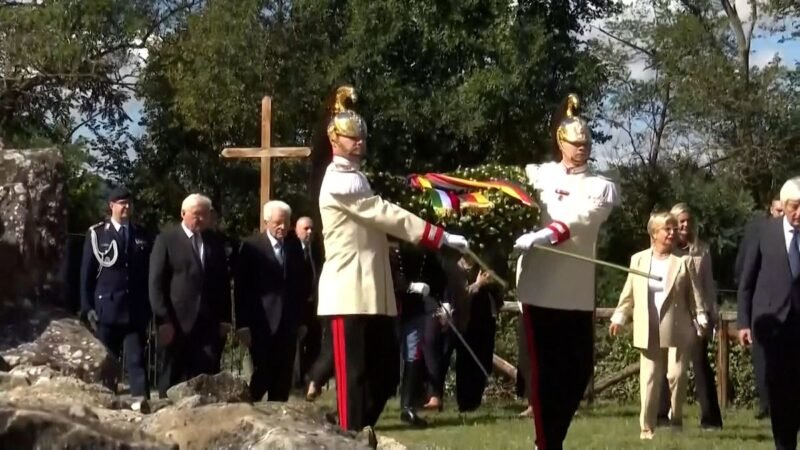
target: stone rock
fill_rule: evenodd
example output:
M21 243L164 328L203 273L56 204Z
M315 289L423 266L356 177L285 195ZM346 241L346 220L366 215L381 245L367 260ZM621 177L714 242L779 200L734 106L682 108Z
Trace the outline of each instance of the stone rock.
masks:
M142 430L150 435L178 444L181 450L220 449L280 450L341 449L371 449L365 443L354 440L351 435L340 431L326 422L321 416L310 415L304 407L290 403L244 403L212 404L180 409L173 407L164 409L143 419Z
M407 450L408 447L395 440L395 439L384 436L378 436L377 439L378 439L377 450Z
M57 147L31 150L0 149L0 298L15 300L24 299L44 300L50 303L60 303L63 289L59 280L59 271L66 235L66 201L63 157Z
M178 401L175 405L175 409L191 409L210 404L215 403L214 398L209 396L194 395L184 398Z
M40 408L45 408L49 406L63 406L67 408L77 404L95 408L114 409L118 404L114 395L108 388L98 384L85 383L77 379L68 377L57 377L50 380L43 380L33 385L20 387L0 393L0 399L12 403L23 404Z
M167 397L175 403L185 398L197 395L204 397L209 397L213 402L232 403L250 401L249 389L245 381L232 375L228 372L223 372L213 375L202 374L185 382L180 383L174 386L167 391Z
M90 383L104 383L109 386L114 385L121 375L121 365L79 320L70 317L65 311L47 306L31 308L18 304L11 306L7 306L0 318L0 329L8 330L0 338L0 355L12 369L19 366L34 367L46 367L62 375L71 376ZM36 369L25 369L31 371Z
M52 405L42 408L0 400L0 448L20 450L29 450L49 448L90 448L144 450L178 450L177 446L160 441L139 431L127 429L119 429L108 423L102 423L85 410L75 406ZM72 415L77 411L84 416Z
M35 384L41 381L48 381L57 376L57 374L54 370L47 366L30 366L18 365L9 372L12 374L26 377L30 382L30 384Z
M24 376L7 372L0 372L0 391L12 390L18 387L26 387L30 385L28 378Z

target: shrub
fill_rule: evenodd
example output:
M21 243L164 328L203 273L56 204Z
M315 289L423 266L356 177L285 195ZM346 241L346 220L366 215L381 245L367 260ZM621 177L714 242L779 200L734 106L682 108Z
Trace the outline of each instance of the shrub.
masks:
M465 235L477 252L488 250L510 256L514 240L538 223L539 214L537 206L527 206L498 190L492 189L482 193L494 204L489 210L468 209L459 214L439 216L428 198L427 192L414 189L407 178L384 172L367 174L373 189L386 199L397 204L427 220L442 226L448 231ZM456 177L480 181L498 179L516 184L534 198L534 193L521 167L513 166L495 165L491 164L459 170L446 174Z

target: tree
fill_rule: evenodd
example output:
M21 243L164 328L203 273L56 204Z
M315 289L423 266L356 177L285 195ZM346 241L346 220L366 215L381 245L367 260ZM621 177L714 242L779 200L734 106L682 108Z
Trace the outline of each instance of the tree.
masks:
M750 49L760 10L756 0L750 1L749 22L743 22L734 4L726 0L709 0L698 2L637 2L639 16L635 19L620 18L611 22L603 32L617 45L603 49L618 64L639 60L649 71L649 79L631 80L628 73L616 78L607 117L612 125L623 123L619 118L636 118L628 122L631 128L652 139L648 144L648 164L653 164L665 148L694 157L703 166L720 170L728 170L739 175L757 201L764 201L779 178L776 167L795 168L798 162L788 144L797 140L797 129L787 122L797 114L797 80L792 71L775 61L762 68L750 65ZM635 135L631 133L632 147L641 154ZM642 14L650 20L641 20Z
M608 2L562 2L550 9L542 2L522 2L512 9L507 1L485 0L447 5L393 0L336 2L295 1L291 3L255 0L211 1L152 49L140 86L144 101L144 123L149 133L136 148L138 160L130 172L168 182L147 183L146 189L204 190L223 208L223 224L233 232L256 229L257 172L249 162L220 161L219 152L225 145L259 142L258 116L260 96L273 96L273 142L308 144L314 135L321 151L326 152L320 126L324 97L332 86L344 81L354 84L360 97L356 107L370 125L368 166L372 169L408 172L433 170L443 171L493 160L517 164L547 157L549 116L565 93L576 90L588 101L598 97L605 76L594 57L572 35L581 19L603 13ZM314 207L305 185L309 167L302 163L280 162L274 169L276 196Z
M181 12L191 8L193 1L123 0L70 0L55 2L21 2L0 0L0 21L3 25L0 35L0 133L9 139L45 136L55 143L69 143L79 127L95 125L101 121L107 124L120 124L128 119L122 105L131 97L138 69L138 54Z

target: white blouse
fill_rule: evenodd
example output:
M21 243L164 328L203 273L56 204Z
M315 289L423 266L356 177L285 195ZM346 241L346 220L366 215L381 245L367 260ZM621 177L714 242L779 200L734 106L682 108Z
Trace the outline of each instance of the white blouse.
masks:
M654 305L659 318L660 318L661 309L666 299L667 294L666 289L666 283L670 258L661 259L651 258L650 274L661 278L661 282L650 277L648 284L648 301Z

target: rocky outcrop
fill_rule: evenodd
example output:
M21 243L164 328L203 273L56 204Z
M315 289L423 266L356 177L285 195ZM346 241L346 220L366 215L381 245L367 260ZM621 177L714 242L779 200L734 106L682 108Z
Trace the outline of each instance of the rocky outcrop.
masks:
M111 386L119 379L121 369L119 363L79 320L69 316L65 311L45 306L35 307L31 302L7 300L0 304L0 329L5 330L0 337L0 355L10 369L31 376L39 374L47 376L49 371L76 378L88 383L99 383Z
M94 448L128 450L178 450L178 446L167 442L162 442L135 430L119 429L110 424L101 422L88 410L78 405L73 406L51 405L44 407L36 407L25 404L10 403L0 400L0 448L26 450L58 448Z
M31 150L0 149L0 298L58 301L62 289L58 280L58 271L66 235L66 214L64 166L60 151L54 148Z
M271 449L275 450L348 449L371 449L365 440L336 430L326 422L322 414L315 414L300 404L292 402L284 404L260 402L255 404L239 403L221 403L195 406L191 405L163 409L145 419L142 429L152 435L178 444L181 450L199 450L211 448L264 450Z
M174 386L167 391L168 398L175 402L188 397L200 397L202 402L211 403L223 402L224 403L249 402L250 398L249 389L247 384L244 380L235 377L228 372L222 372L215 375L200 375L186 382Z
M21 375L0 375L0 448L28 449L39 448L77 448L88 445L93 448L170 449L291 449L295 450L328 449L370 449L368 435L344 432L327 422L323 413L312 404L300 400L281 403L211 402L224 397L225 387L219 393L210 389L204 394L178 398L177 392L192 392L187 384L194 386L208 382L189 381L176 390L176 402L165 400L150 415L130 410L130 403L102 386L59 375L31 382ZM384 447L398 450L405 448L393 441L382 439ZM216 376L218 382L230 376Z

